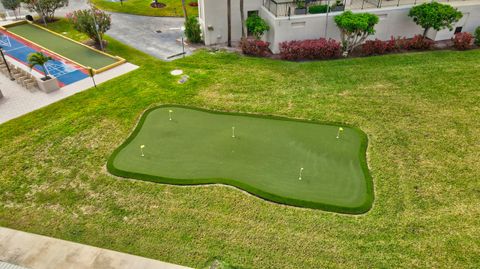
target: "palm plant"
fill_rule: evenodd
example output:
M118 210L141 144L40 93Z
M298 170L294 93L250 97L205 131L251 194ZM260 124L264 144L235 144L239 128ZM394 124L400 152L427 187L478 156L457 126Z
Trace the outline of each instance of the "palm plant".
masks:
M53 60L51 57L47 56L40 52L36 52L34 53L30 53L27 58L30 69L37 65L41 66L44 72L45 76L42 80L45 80L43 81L50 79L48 72L45 66L45 65L48 61Z

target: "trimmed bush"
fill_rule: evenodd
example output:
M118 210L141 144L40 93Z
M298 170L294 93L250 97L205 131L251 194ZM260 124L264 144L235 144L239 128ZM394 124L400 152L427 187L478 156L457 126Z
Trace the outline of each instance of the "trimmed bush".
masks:
M424 3L420 5L415 6L410 9L408 16L412 17L416 24L421 26L424 30L423 37L426 37L428 30L432 28L437 31L448 28L449 30L453 30L453 24L458 21L462 18L463 14L455 8L449 5L436 2L432 2L430 3Z
M362 51L364 55L380 55L391 52L395 51L397 48L397 40L392 37L391 38L391 39L387 41L383 41L378 39L366 41L362 46Z
M201 34L200 24L199 23L197 17L193 16L188 16L185 22L185 37L186 35L188 41L192 43L199 43L202 41Z
M411 39L406 42L404 49L411 50L426 50L431 49L434 43L435 42L427 38L422 35L416 35Z
M328 59L337 58L342 55L342 47L341 43L333 39L320 38L320 39L309 40L295 41L289 41L280 43L280 55L282 59L291 60L309 60Z
M341 34L341 38L343 46L345 52L344 56L348 56L349 53L353 51L356 47L361 45L369 36L375 33L375 25L378 23L379 19L378 15L367 13L354 13L351 11L346 11L341 14L334 17L334 20L340 30Z
M270 43L256 39L252 38L243 38L240 42L241 49L244 54L253 56L262 57L268 56L270 53L269 47Z
M459 50L464 50L469 49L472 47L473 41L473 35L467 32L462 32L455 34L455 35L452 39L454 43L453 47Z
M372 55L380 55L397 51L406 50L427 50L432 48L434 41L431 40L420 35L417 35L412 38L408 39L404 37L400 38L400 37L397 38L391 37L390 40L384 41L376 39L374 40L369 40L362 44L362 53L367 56Z
M249 33L253 35L256 39L260 39L264 33L270 29L270 28L266 21L257 15L253 15L249 17L248 17L246 21L246 26Z
M329 7L328 5L314 5L309 7L309 13L311 14L315 14L326 13L328 11Z
M479 46L480 46L480 26L476 28L475 33L475 44Z

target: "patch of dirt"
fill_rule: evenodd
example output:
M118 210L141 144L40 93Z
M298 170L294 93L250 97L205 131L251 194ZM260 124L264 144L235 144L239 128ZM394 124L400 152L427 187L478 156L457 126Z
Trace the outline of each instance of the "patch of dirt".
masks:
M88 46L92 47L96 49L101 50L100 44L95 43L95 41L90 39L84 42L83 43ZM107 47L108 43L106 40L102 40L103 46L105 48Z
M149 5L153 8L165 8L166 6L166 4L159 2L153 2Z

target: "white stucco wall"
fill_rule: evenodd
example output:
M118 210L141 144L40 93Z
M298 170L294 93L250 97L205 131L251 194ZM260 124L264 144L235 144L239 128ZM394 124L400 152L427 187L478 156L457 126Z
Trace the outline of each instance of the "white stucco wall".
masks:
M227 42L228 33L227 22L227 0L199 0L199 9L203 14L203 18L200 14L200 22L204 36L205 44L208 45L223 43ZM232 41L240 41L241 35L240 5L238 0L231 0L231 23L232 27L231 31L232 37ZM246 19L248 11L252 11L259 10L262 5L262 0L244 0L244 14ZM210 31L208 26L212 26Z
M262 0L245 0L245 17L248 10L259 10L260 16L266 20L270 26L270 30L265 34L264 38L271 43L271 50L275 53L279 53L279 43L284 41L310 39L325 37L327 14L315 14L287 17L276 17L265 8L262 4ZM413 22L412 18L408 17L408 12L412 6L400 6L387 8L364 10L353 10L353 12L362 13L367 12L379 15L380 20L375 28L377 33L369 38L373 39L375 38L386 40L392 36L397 37L397 36L410 38L417 34L423 33L423 30ZM227 42L227 9L226 0L200 0L199 3L205 3L205 25L213 25L213 30L205 30L205 41L206 45L221 43ZM476 27L480 26L480 1L466 1L462 2L450 2L450 4L462 12L465 16L453 27L463 26L463 32L473 32ZM241 36L241 29L239 5L239 0L232 0L232 41L238 41ZM327 37L340 40L340 33L334 21L334 16L341 13L338 12L334 13L330 13L328 17ZM429 31L428 36L435 40L442 40L449 39L453 36L454 30L450 31L448 29L437 32L433 30Z

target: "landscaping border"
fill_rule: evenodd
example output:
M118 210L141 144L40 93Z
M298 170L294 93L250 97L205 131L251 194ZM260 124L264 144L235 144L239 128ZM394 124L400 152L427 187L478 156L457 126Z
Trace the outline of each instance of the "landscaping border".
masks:
M304 119L287 118L282 116L253 114L242 112L234 112L218 111L195 107L182 105L168 104L163 104L148 109L144 111L135 128L126 140L117 148L113 152L107 162L107 170L112 174L120 177L137 179L159 183L178 185L197 185L224 184L236 187L260 198L274 202L287 205L303 207L339 213L352 214L362 214L367 212L372 208L374 200L374 194L373 179L368 168L367 159L368 136L360 128L351 125L333 122L322 122ZM292 121L314 124L349 127L361 136L359 155L361 168L365 176L366 184L367 198L363 204L357 207L348 207L319 203L284 197L269 193L241 182L235 180L224 178L196 179L184 179L170 178L121 170L114 166L114 161L117 155L135 138L142 128L145 121L150 112L163 107L174 107L190 109L215 114L228 115L245 116L275 120Z

